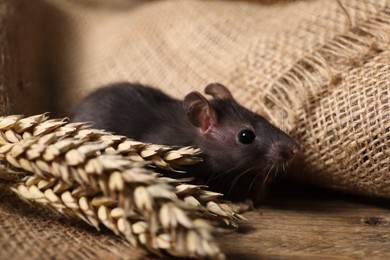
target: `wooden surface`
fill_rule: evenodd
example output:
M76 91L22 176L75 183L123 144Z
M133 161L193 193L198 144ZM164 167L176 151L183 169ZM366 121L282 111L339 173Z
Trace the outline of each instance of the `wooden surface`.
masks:
M324 190L297 185L293 188L289 185L278 185L272 190L270 195L259 208L244 214L251 222L237 232L231 232L219 239L223 249L227 254L227 259L373 259L390 259L390 208L388 202L353 197Z
M294 184L275 186L267 198L259 208L244 214L250 221L236 230L231 230L219 237L221 247L227 255L227 259L237 260L254 259L390 259L390 208L388 202L363 199ZM29 206L21 201L8 189L0 185L0 259L42 259L43 251L47 259L159 259L150 255L145 256L146 252L140 249L135 249L122 239L118 238L110 230L103 228L98 231L80 220L74 219L67 219L60 215L53 215L35 206Z

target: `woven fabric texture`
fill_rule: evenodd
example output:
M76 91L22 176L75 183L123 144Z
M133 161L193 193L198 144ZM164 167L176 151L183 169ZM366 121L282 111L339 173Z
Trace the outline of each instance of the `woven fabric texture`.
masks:
M124 80L152 85L160 88L179 99L193 89L201 91L208 82L220 82L230 87L237 100L247 107L268 117L271 121L290 132L301 142L303 150L298 169L288 174L299 179L353 193L390 198L390 164L390 118L389 69L390 17L388 0L327 0L323 1L282 1L275 4L259 1L159 1L127 11L80 8L76 5L60 6L68 15L71 24L76 23L71 39L65 49L67 54L58 70L58 85L67 90L59 98L59 106L68 108L94 89L108 83Z

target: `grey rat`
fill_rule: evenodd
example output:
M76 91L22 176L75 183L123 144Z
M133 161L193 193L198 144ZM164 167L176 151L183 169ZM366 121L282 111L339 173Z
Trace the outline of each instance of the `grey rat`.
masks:
M265 180L272 167L285 164L297 154L300 148L299 144L288 135L270 123L265 118L250 111L237 103L228 89L220 83L214 83L206 86L205 93L211 95L214 99L208 100L198 92L192 92L185 96L184 101L172 98L157 89L137 84L123 83L118 83L97 90L88 96L77 106L71 119L76 122L85 121L92 122L94 128L102 129L140 141L158 144L178 146L193 146L201 148L203 160L199 165L190 168L189 175L209 185L211 189L222 193L229 194L239 178L245 175L254 178L260 177ZM244 195L239 190L236 197L245 197L249 192Z

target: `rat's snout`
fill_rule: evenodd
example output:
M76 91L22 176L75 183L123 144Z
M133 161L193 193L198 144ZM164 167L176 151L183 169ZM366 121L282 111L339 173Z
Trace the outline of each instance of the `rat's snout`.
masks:
M277 143L272 144L268 155L268 159L271 161L282 163L290 160L296 156L300 151L300 146L299 144L295 142L287 143L279 142L275 142Z

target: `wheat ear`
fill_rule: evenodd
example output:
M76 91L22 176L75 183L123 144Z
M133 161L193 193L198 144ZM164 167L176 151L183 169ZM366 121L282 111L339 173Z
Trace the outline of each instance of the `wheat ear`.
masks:
M140 143L121 136L112 135L106 132L88 128L84 123L68 123L66 119L50 119L44 114L25 118L21 116L0 117L0 158L3 174L16 175L27 174L13 190L22 198L28 201L38 203L67 215L76 216L98 228L100 222L116 233L124 236L135 246L140 244L156 254L168 253L174 256L224 258L213 238L210 220L235 225L243 218L232 209L229 205L218 199L219 194L208 191L202 187L163 177L151 170L150 165L172 171L199 162L199 150L191 147L178 148Z

